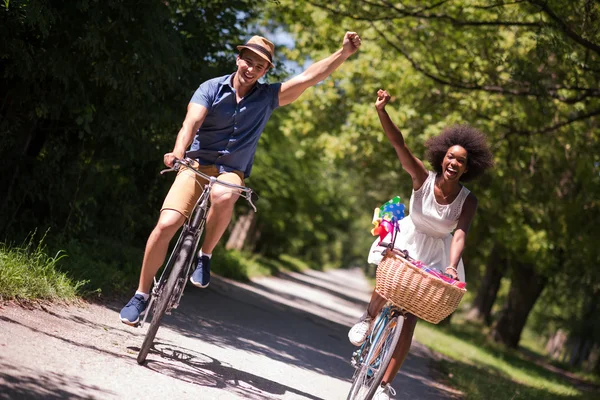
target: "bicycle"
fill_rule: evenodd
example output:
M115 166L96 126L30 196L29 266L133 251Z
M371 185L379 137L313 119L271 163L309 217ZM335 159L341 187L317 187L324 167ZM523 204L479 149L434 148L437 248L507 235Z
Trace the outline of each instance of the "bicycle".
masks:
M253 201L257 199L256 193L250 188L220 181L216 178L205 174L193 167L194 160L187 158L176 161L172 168L162 170L161 174L177 171L183 166L207 181L190 215L182 227L180 235L173 249L159 279L154 278L154 283L146 313L139 326L143 326L148 316L152 313L152 319L137 357L138 364L143 364L149 352L164 315L170 314L173 309L177 309L187 282L193 272L193 267L198 245L205 226L210 204L210 194L215 183L239 191L239 195L247 200L256 213L256 208Z
M405 320L409 314L415 314L420 318L425 317L414 312L411 305L410 311L403 307L410 307L405 304L401 307L391 302L388 296L388 300L375 320L371 331L362 345L352 354L351 363L356 370L353 375L353 382L346 400L370 400L378 388L389 365L402 332ZM387 251L413 264L419 262L408 255L408 251L394 248L393 244L381 243L386 249L381 253L385 256ZM430 322L438 323L444 314L436 316L435 320L424 318ZM423 296L422 301L427 302L427 298ZM449 276L443 272L442 275Z
M359 349L354 352L350 363L356 368L353 378L353 382L347 400L368 400L372 398L381 382L391 359L401 334L406 313L405 311L391 303L387 303L378 316L371 332Z
M351 363L356 370L353 376L353 382L346 400L368 400L372 398L381 382L392 357L394 351L399 340L407 313L406 311L390 302L387 302L377 317L371 331L362 345L352 354ZM395 249L391 247L386 243L381 244L387 248L383 252L392 251L410 260L408 252Z

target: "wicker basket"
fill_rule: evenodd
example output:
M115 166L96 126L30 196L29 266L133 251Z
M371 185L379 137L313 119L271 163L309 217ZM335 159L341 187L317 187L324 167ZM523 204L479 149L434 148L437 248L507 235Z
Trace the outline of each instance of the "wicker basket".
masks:
M419 268L400 256L390 251L386 251L384 258L378 265L376 273L376 291L389 301L421 319L437 324L456 310L466 290L444 282Z

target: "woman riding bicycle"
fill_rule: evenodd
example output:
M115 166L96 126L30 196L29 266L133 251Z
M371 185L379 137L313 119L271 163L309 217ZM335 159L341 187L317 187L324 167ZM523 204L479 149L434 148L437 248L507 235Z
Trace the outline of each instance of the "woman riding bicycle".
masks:
M391 97L387 91L379 89L375 106L385 133L393 146L404 169L411 175L413 186L410 202L410 215L400 221L400 231L394 242L395 247L408 251L411 256L428 266L438 268L460 281L465 281L464 267L461 258L465 242L465 238L477 209L477 198L460 183L476 178L493 165L493 158L484 135L474 128L466 125L448 127L439 136L429 139L426 144L428 160L435 171L428 171L421 160L415 157L406 145L401 131L392 121L385 108ZM407 315L400 339L374 399L381 400L389 399L393 389L389 386L405 359L410 348L417 319L414 315ZM374 291L367 310L359 322L350 329L349 340L358 347L363 343L372 327L372 323L387 300ZM368 262L379 264L382 249L377 238L371 249ZM391 235L383 241L391 241Z

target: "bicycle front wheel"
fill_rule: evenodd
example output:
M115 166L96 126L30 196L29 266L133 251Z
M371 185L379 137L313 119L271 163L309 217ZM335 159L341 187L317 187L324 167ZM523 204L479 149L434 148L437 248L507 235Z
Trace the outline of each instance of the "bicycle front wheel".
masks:
M196 242L196 236L190 232L186 232L182 238L180 247L173 250L177 253L171 271L158 295L149 327L137 357L137 363L143 364L152 345L163 317L169 307L171 300L174 296L179 296L179 293L174 293L176 288L181 291L185 288L185 281L187 277L187 268L192 260Z
M362 363L355 373L352 386L349 393L347 400L371 400L382 380L386 370L391 360L392 356L400 337L404 320L402 316L393 316L387 322L383 322L384 325L376 324L372 334L374 337L372 344L364 349Z

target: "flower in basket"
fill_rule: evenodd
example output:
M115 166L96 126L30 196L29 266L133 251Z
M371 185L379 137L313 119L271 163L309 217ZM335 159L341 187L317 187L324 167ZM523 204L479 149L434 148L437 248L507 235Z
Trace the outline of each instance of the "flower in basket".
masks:
M373 221L374 227L371 231L372 235L379 236L381 240L391 232L394 226L399 220L403 219L405 215L404 213L405 207L399 196L395 196L395 197L374 210Z

